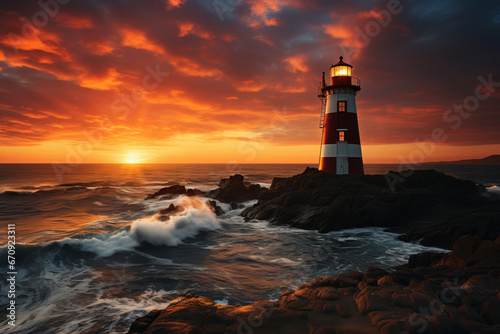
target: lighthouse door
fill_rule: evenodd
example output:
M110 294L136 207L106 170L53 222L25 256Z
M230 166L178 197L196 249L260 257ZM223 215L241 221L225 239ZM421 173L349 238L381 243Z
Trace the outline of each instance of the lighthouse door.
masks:
M335 173L339 175L342 174L348 174L349 172L348 162L348 158L346 157L337 157L337 173Z
M338 141L336 147L337 151L336 162L336 174L340 175L341 174L349 174L348 157L348 144L347 142L343 140L345 138L342 138L342 141ZM338 132L343 134L345 133L343 132Z

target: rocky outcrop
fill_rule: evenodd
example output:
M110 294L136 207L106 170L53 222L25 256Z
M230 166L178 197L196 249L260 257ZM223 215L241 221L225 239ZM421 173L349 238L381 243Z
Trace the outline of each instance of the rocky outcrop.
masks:
M222 202L229 203L234 202L239 203L247 201L258 198L261 194L267 190L266 188L262 188L259 184L252 184L248 182L244 182L244 175L236 174L226 179L221 179L218 189L213 190L208 193L209 196Z
M389 272L382 269L370 268L364 273L354 272L348 275L343 274L336 277L322 277L303 285L294 291L290 290L283 292L278 301L260 301L247 305L219 305L207 298L189 294L174 301L164 310L151 312L135 321L130 330L129 334L176 333L263 333L312 334L333 333L500 333L500 238L494 241L484 240L470 236L463 236L456 241L449 255L415 255L408 265L401 266Z
M181 185L174 185L172 186L166 187L161 189L153 194L146 197L146 200L152 199L156 198L161 197L161 199L170 199L176 196L182 195L191 196L200 196L204 194L205 193L197 189L186 189L185 186Z
M218 216L223 214L225 213L223 209L219 206L215 200L210 200L206 202L207 206Z
M269 191L260 193L258 203L244 210L241 214L248 219L265 219L274 224L287 225L298 228L318 230L322 232L352 228L373 226L393 228L394 231L405 234L400 238L406 241L419 241L425 245L449 248L460 235L473 234L485 239L493 240L500 235L500 198L484 196L485 191L484 187L473 182L459 179L431 170L424 170L402 173L391 173L387 175L330 175L309 167L301 174L288 178L274 178Z

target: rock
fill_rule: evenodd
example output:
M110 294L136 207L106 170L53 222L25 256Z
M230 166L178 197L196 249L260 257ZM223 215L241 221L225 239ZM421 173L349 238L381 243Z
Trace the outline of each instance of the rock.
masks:
M229 203L239 203L258 198L261 193L266 190L257 184L250 184L244 181L244 175L236 174L226 179L222 179L219 183L219 188L209 192L209 196L222 202Z
M198 189L186 189L185 186L179 185L174 185L172 186L166 187L161 189L153 194L146 197L146 200L152 199L160 197L162 198L169 199L173 198L179 195L185 195L189 197L197 196L201 196L205 193Z
M335 303L335 312L340 316L346 318L351 317L352 314L351 313L349 309L349 306L344 302L343 302L340 301Z
M168 198L172 198L174 194L175 195L178 195L185 194L186 190L185 186L179 185L175 185L167 187L161 189L155 193L146 197L146 200L156 198L160 196L164 196Z
M340 288L352 287L356 287L358 284L359 283L352 278L346 275L340 274L342 275L338 275L332 282L333 286Z
M277 225L288 225L293 227L311 230L317 230L323 233L341 229L371 226L388 227L403 235L399 238L406 241L420 241L426 245L448 248L461 236L470 233L475 234L484 239L494 240L500 236L500 226L497 222L500 215L500 196L489 198L483 196L484 189L473 182L459 179L431 170L415 170L409 175L394 173L389 175L397 175L403 179L396 188L391 188L387 180L387 175L330 175L308 167L303 173L289 178L274 178L269 190L260 194L258 203L244 210L241 214L248 219L266 219ZM224 186L230 181L226 180Z
M189 197L199 196L203 196L204 194L204 192L198 189L187 189L185 195Z
M336 332L334 328L330 326L323 326L321 327L310 334L336 334Z
M390 273L382 269L370 268L364 273L349 275L342 274L335 277L320 277L293 290L284 291L277 302L260 301L247 305L219 305L207 298L189 294L174 301L162 311L154 311L136 320L128 333L139 334L166 333L254 333L258 334L285 333L402 333L498 333L500 328L500 279L499 262L493 263L497 254L486 254L495 249L499 241L484 240L479 241L468 235L456 241L450 254L445 254L437 264L433 256L423 255L419 266L400 266L392 269ZM458 254L467 257L466 265L458 268L438 263L453 263ZM470 241L469 248L460 248L466 241ZM380 285L370 285L371 280L379 280Z
M426 252L422 253L416 254L410 256L408 263L408 267L413 268L421 266L428 266L426 267L432 266L435 264L445 256L446 256L446 253Z
M369 267L365 273L364 272L363 280L366 281L373 279L377 280L383 277L384 276L388 275L388 273L386 270L379 268L373 267Z
M181 211L183 209L179 206L175 206L172 202L169 207L160 211L160 214L165 215L167 215Z
M317 291L317 296L319 299L330 300L336 300L340 299L341 296L337 289L333 287L329 286L315 290Z
M490 325L500 325L500 299L497 297L491 297L482 305L481 309L480 314L483 319L485 319L486 323Z
M223 209L218 205L216 201L212 200L209 200L206 202L209 207L217 216L221 215L225 213Z

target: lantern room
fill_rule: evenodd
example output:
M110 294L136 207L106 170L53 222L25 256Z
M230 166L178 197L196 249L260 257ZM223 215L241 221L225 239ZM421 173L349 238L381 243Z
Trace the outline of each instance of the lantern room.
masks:
M341 55L340 60L337 64L331 66L330 70L331 72L331 77L347 76L351 76L352 70L352 65L343 62L343 58Z
M343 87L345 91L348 87L350 93L353 89L355 93L360 90L360 83L358 78L351 77L352 71L353 66L344 62L343 63L343 58L341 55L339 62L331 66L330 70L331 76L331 86L336 87Z

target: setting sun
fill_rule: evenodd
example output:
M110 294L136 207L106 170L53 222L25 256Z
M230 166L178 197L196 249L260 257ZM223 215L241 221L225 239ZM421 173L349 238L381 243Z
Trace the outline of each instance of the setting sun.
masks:
M141 159L137 153L127 153L125 157L125 163L130 164L140 163L144 160L142 159Z

